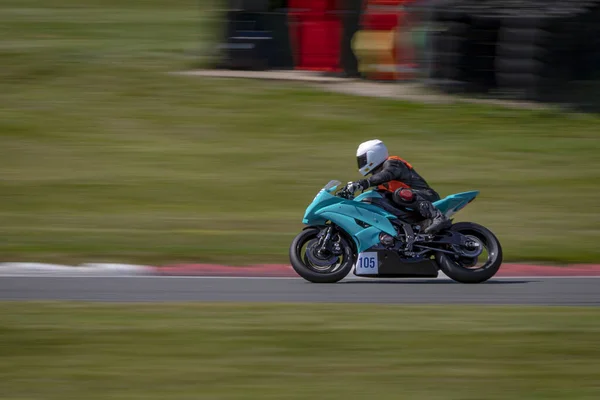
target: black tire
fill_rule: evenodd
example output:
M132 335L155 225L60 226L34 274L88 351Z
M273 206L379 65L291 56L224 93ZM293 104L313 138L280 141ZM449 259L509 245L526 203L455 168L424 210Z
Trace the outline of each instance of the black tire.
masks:
M503 253L501 245L496 236L488 229L478 224L467 222L462 222L453 225L450 230L458 232L465 235L472 235L481 241L485 247L488 253L488 258L482 267L475 269L469 269L453 259L451 255L440 252L436 253L436 261L441 271L449 277L454 280L461 283L481 283L487 281L495 275L501 266L503 259Z
M299 233L292 242L289 251L289 256L291 264L296 273L307 281L314 283L335 283L345 278L352 269L356 258L354 249L347 238L342 235L340 237L340 242L343 253L343 260L340 266L331 272L319 272L307 265L307 259L305 255L301 253L303 246L312 240L316 238L320 230L317 228L309 228Z

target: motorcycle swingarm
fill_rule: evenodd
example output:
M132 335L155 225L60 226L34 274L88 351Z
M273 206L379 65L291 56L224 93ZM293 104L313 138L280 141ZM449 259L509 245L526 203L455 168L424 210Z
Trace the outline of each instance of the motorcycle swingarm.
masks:
M425 243L428 245L446 245L465 246L468 240L465 236L457 232L449 232L443 234L445 235L440 237L436 237L432 240ZM421 244L420 242L417 244Z

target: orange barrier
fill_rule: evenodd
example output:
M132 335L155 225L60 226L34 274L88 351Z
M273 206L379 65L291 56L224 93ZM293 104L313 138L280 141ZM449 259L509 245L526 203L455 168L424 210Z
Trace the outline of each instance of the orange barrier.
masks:
M354 37L352 46L359 63L359 69L368 79L381 80L405 80L414 79L417 73L414 50L410 37L410 25L409 16L403 6L413 0L367 0L361 23L362 29L358 31Z

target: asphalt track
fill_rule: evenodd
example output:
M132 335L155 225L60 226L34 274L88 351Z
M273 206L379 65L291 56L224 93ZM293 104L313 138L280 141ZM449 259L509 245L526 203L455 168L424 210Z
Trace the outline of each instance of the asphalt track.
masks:
M0 281L0 300L66 300L116 302L157 302L180 301L219 302L279 302L345 303L426 304L482 304L575 305L600 306L600 279L596 277L549 278L541 277L495 278L483 284L469 285L456 283L448 279L419 279L385 280L350 279L334 284L311 284L299 278L201 277L169 277L147 276L111 277L51 276L1 276Z

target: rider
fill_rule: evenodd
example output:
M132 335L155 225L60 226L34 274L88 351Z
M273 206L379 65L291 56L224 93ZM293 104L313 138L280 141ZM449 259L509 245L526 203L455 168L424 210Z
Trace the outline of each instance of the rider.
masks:
M425 220L425 233L434 233L450 225L450 220L431 203L440 199L439 194L429 186L427 182L418 174L410 163L397 156L390 156L386 147L382 141L375 139L360 143L356 153L359 171L364 176L372 173L371 177L354 182L347 183L346 190L352 194L359 190L363 191L374 186L379 190L390 195L394 202L402 206L416 209Z

